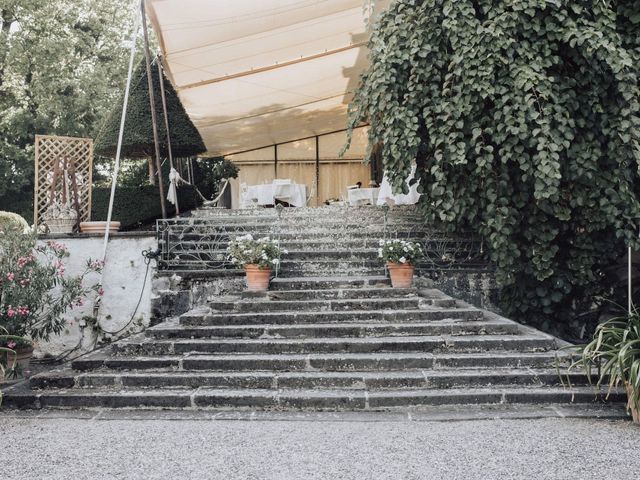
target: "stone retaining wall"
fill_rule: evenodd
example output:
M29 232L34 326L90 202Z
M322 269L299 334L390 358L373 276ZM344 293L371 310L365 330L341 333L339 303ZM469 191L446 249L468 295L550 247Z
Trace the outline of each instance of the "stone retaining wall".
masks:
M154 262L151 263L148 278L143 291L143 282L147 266L142 255L143 250L156 248L155 235L151 232L114 234L109 242L107 252L107 263L104 270L103 287L105 292L99 314L100 327L108 331L117 331L129 321L141 296L140 304L135 315L133 328L139 330L150 324L150 303L152 278L155 270ZM38 342L36 350L36 357L56 356L80 345L79 351L88 351L95 348L95 331L91 327L94 303L92 297L81 307L77 307L65 314L69 323L60 336L52 336L49 342ZM102 257L103 239L101 235L85 235L56 235L42 236L38 242L54 239L68 248L70 255L65 261L67 275L77 275L83 271L88 259L98 260ZM87 284L99 281L99 275L93 274L87 278Z

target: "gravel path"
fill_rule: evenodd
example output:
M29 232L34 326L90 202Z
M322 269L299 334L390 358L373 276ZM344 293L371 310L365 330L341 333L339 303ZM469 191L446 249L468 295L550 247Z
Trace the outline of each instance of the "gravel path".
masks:
M517 479L573 479L612 478L614 469L616 480L637 479L640 468L640 428L627 421L566 418L481 420L448 422L370 421L371 417L353 418L340 421L271 420L255 421L217 420L118 419L102 420L75 418L25 418L0 416L3 446L0 478L15 479L246 479L376 479L464 480Z

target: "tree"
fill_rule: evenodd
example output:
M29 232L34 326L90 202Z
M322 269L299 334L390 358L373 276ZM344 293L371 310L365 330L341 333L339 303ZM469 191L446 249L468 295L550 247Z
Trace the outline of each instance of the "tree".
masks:
M95 0L0 0L0 205L9 205L30 218L33 190L34 134L54 134L74 136L93 136L102 118L112 105L125 81L129 46L127 42L134 21L132 0L115 0L107 2Z
M153 159L155 151L146 64L142 60L133 74L122 145L122 155L128 158L148 158L151 183L155 185ZM171 135L171 149L174 157L190 157L205 152L206 148L198 131L187 114L172 84L163 73L163 80L166 99L167 115L169 119L169 128ZM95 153L105 156L114 156L116 151L122 112L122 95L96 136ZM165 126L158 69L155 61L152 65L152 80L154 88L156 116L158 120L158 137L161 155L166 158L168 154L166 130Z
M506 313L562 334L581 326L574 316L598 295L610 293L602 272L623 253L626 244L638 247L640 131L639 127L640 1L474 0L397 0L375 22L370 43L370 69L364 74L350 109L350 128L362 121L370 121L369 142L381 149L384 165L395 188L400 190L414 159L424 194L421 206L427 221L451 229L474 229L486 239L495 268Z

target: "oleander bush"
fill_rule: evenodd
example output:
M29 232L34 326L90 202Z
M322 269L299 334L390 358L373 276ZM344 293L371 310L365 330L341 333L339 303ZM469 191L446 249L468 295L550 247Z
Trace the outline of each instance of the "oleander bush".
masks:
M7 334L0 341L0 347L13 348L31 340L48 340L51 336L62 332L66 324L64 314L76 306L80 306L91 293L102 294L98 284L87 285L91 273L100 271L102 267L101 262L88 260L84 271L79 275L70 275L65 272L65 259L70 255L65 246L51 239L37 245L35 235L31 232L25 233L22 227L9 224L0 226L0 329Z

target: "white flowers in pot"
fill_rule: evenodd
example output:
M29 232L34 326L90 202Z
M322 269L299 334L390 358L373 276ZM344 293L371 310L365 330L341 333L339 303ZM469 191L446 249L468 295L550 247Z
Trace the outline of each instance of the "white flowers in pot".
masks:
M239 237L231 241L227 249L230 260L236 265L243 267L247 276L247 286L250 291L263 291L268 289L271 269L279 267L280 261L280 257L289 252L280 248L278 240L273 240L268 237L254 239L250 233Z
M380 240L379 243L378 257L387 262L393 288L409 288L412 284L414 269L414 264L423 254L422 248L418 243L397 239L391 240Z
M250 234L246 234L231 241L227 249L230 259L236 265L244 267L246 265L257 265L264 269L269 269L278 266L282 255L288 253L286 250L280 248L278 240L273 240L269 237L264 237L256 239Z
M379 242L378 257L387 262L413 265L417 260L423 256L423 252L422 248L418 243L397 239L390 240L380 240Z

